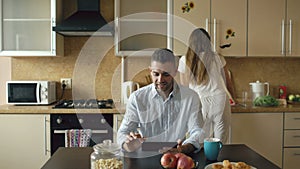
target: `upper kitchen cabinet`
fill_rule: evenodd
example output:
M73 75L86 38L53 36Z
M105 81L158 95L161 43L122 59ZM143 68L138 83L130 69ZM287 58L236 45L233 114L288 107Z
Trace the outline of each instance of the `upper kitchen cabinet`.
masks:
M211 36L214 49L220 54L224 56L246 56L247 42L247 0L211 0Z
M173 10L174 11L173 24L174 52L178 55L183 55L186 53L188 44L188 39L191 33L195 28L200 27L206 29L210 34L212 43L214 50L221 54L225 56L246 56L246 52L247 10L247 0L197 0L193 1L175 0Z
M287 0L287 16L285 20L286 34L285 33L286 45L286 51L285 49L286 56L300 56L300 12L299 8L300 4L300 1L298 0Z
M170 32L170 26L168 26L169 15L167 15L171 6L172 0L163 1L159 0L115 0L115 50L116 56L131 56L135 55L142 56L147 56L152 54L154 48L171 48L170 40L169 36Z
M52 31L53 24L54 26L56 22L56 4L56 0L1 0L0 3L1 14L0 17L1 18L0 23L1 36L0 41L0 56L50 56L63 55L63 38L58 35ZM58 49L57 46L61 47L62 49Z
M285 46L285 38L284 40L285 35L284 31L285 27L285 22L284 24L286 7L285 0L248 0L248 7L249 11L248 22L248 56L268 56L272 57L277 56L284 56Z
M201 27L206 29L209 33L210 26L209 21L210 23L210 0L196 0L192 1L180 0L175 0L173 3L173 21L172 25L173 27L173 50L176 55L183 55L186 53L188 44L188 40L189 36L193 30L197 27Z

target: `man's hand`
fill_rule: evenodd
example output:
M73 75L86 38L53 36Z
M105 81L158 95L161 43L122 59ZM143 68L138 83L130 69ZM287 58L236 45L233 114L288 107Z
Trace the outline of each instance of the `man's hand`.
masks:
M159 151L159 152L164 153L168 152L173 153L181 153L188 154L194 151L195 149L195 148L192 144L188 143L184 145L182 145L182 140L178 139L180 140L177 140L177 147L175 148L166 147L160 150Z
M145 138L141 138L140 135L136 134L132 132L131 131L129 135L127 135L127 139L123 145L123 147L127 152L131 152L135 151L139 148L140 148L142 144L145 140Z

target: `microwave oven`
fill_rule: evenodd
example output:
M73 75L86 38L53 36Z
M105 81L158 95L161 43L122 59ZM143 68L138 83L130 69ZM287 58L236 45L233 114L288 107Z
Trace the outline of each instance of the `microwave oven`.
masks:
M56 100L56 82L52 81L7 81L6 84L6 103L8 104L21 105L47 105L55 102Z

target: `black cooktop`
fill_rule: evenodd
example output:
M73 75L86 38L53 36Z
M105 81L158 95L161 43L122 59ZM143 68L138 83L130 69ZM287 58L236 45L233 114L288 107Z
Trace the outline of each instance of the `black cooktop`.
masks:
M62 100L56 103L52 108L55 109L63 108L72 109L112 109L114 106L113 100L111 99L104 100L92 99L81 99L79 100Z

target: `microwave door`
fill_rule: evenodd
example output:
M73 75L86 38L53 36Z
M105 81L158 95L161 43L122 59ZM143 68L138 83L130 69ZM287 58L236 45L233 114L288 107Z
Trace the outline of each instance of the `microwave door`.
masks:
M37 83L8 83L7 88L7 103L12 104L26 104L37 103L38 94L37 91Z

